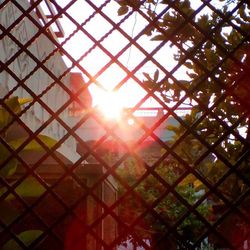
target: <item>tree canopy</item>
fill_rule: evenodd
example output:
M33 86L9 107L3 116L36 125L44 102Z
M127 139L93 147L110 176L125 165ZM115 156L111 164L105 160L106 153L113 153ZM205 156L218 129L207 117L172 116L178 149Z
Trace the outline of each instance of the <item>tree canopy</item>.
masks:
M250 4L246 1L230 0L212 1L202 1L196 6L190 0L174 1L166 0L158 1L154 0L140 1L121 0L118 15L124 15L130 11L136 11L148 20L149 24L143 32L154 42L162 43L175 51L174 59L178 62L177 67L171 73L159 66L152 75L145 71L143 82L149 89L159 93L166 104L171 103L174 107L169 111L179 122L179 126L171 126L167 128L176 134L169 145L172 152L164 162L153 170L164 179L176 176L181 179L174 189L191 204L195 204L203 194L199 198L196 194L201 190L208 194L201 205L196 207L197 211L211 224L223 215L228 203L232 203L249 191L250 169L249 157L250 131L249 113L250 109L249 93L250 89L250 44L249 40L250 28ZM242 218L236 220L233 216L228 216L218 227L218 231L225 230L222 234L233 246L239 244L247 237L245 224ZM178 199L174 195L154 205L154 209L167 221L180 217L183 213ZM180 233L190 244L202 239L201 228L207 226L194 218L188 223L191 214L178 229ZM151 177L139 183L137 192L148 202L151 198L156 199L162 191L159 186L160 180ZM191 108L189 114L179 118L175 111L176 107L187 100ZM179 67L185 67L187 74L174 77L174 72ZM233 228L227 228L227 222L235 219L238 224ZM233 243L231 237L236 231L236 226L241 235ZM151 221L153 229L159 228L164 223ZM242 210L249 205L249 200L244 200L239 206ZM123 174L128 180L135 174L125 170ZM183 176L175 174L178 169L182 169ZM198 227L200 231L196 233ZM173 185L174 181L169 184Z

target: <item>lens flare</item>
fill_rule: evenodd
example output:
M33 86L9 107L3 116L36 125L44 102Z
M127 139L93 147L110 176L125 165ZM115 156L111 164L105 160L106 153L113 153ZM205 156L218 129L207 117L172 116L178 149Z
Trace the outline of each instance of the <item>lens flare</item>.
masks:
M98 104L97 106L100 112L108 119L120 119L121 117L124 106L123 100L119 95L117 92L104 92L103 94L98 97Z

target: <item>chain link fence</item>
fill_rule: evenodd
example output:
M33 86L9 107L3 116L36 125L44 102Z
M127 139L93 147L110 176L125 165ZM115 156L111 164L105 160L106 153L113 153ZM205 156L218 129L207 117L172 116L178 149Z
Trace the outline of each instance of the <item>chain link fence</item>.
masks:
M108 249L250 249L250 195L250 167L249 158L250 130L249 126L250 56L249 38L250 30L250 2L241 0L198 0L194 1L122 0L93 1L85 0L0 0L0 97L0 245L2 249L85 249L89 250Z

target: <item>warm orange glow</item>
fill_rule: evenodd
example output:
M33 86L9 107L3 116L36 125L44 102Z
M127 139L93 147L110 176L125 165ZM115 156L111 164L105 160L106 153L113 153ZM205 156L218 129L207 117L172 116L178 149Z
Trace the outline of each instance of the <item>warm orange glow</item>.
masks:
M111 119L120 119L121 117L124 106L123 98L121 98L117 92L109 91L111 92L106 91L108 92L102 92L102 93L98 95L97 99L98 101L97 106L98 108L106 118Z

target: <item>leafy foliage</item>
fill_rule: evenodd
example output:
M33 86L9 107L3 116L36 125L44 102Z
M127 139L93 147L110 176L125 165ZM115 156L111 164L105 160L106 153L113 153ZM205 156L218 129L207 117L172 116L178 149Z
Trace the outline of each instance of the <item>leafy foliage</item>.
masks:
M21 111L21 105L32 101L28 98L20 99L17 97L12 97L4 101L4 105L0 109L0 134L1 138L0 145L0 178L6 183L11 186L14 185L16 180L8 181L15 175L18 165L18 160L12 155L16 150L20 150L20 154L27 152L39 152L44 151L44 147L38 142L39 139L45 147L51 148L56 144L56 140L44 135L38 135L35 139L31 140L27 137L17 137L16 139L8 140L8 132L13 132L14 126L13 128L12 122ZM33 177L29 177L25 179L16 187L15 192L18 196L24 199L37 197L41 195L45 192L45 188ZM11 223L18 217L20 212L15 205L16 197L12 194L8 194L5 198L0 200L1 221L7 225ZM43 233L39 230L28 230L20 233L21 234L16 235L18 239L22 241L24 245L28 246L38 237ZM11 239L4 245L2 249L22 249L15 240ZM0 185L0 196L5 195L8 190L4 185Z
M162 197L161 196L166 190L166 185L174 185L181 170L175 160L170 157L170 158L159 166L156 171L158 175L164 178L163 182L151 175L147 176L144 180L139 183L135 189L135 193L139 194L139 198L133 195L125 196L124 201L120 207L119 214L124 222L128 224L133 223L145 210L145 205L141 202L140 198L143 200L149 205L153 205L152 209L160 215L161 220L155 218L151 213L147 213L137 225L135 230L138 235L145 239L150 239L152 243L157 235L163 235L166 230L166 225L174 225L177 221L187 210L177 197L170 192ZM194 204L204 193L200 192L202 183L195 182L196 179L192 175L188 175L184 180L177 184L174 190L190 204ZM193 214L189 214L178 228L178 232L189 241L194 241L203 225L200 220L196 218ZM137 166L137 162L133 159L128 159L124 165L126 166L118 170L118 174L131 186L135 184L146 171L142 172L138 175ZM204 201L197 209L198 212L209 220L212 214L212 208L210 204ZM124 194L125 190L121 185L119 189L120 198Z
M24 245L28 247L31 243L41 235L42 235L42 231L38 230L27 230L17 235L17 238L24 243ZM22 249L14 239L13 239L9 241L3 246L2 250L10 250L17 249L15 250Z
M193 9L192 2L188 0L174 1L143 1L136 9L127 1L121 1L121 5L126 11L137 10L147 15L154 22L146 30L145 34L153 41L171 44L169 48L175 47L174 59L186 69L186 75L171 76L167 77L157 69L154 74L144 73L144 85L150 89L154 89L159 92L166 103L176 104L185 94L191 108L190 113L181 118L179 126L170 126L166 129L173 131L175 136L169 145L174 145L179 138L185 134L180 144L175 147L175 151L183 161L201 175L212 185L216 184L220 179L249 149L250 140L249 101L250 44L247 35L250 31L250 21L249 17L250 3L236 0L232 1L220 1L220 9L208 4L205 11L200 12ZM220 185L220 192L232 202L249 189L249 177L250 169L249 156L240 164L240 172L245 180L236 175L232 175ZM188 201L194 202L197 186L205 191L206 187L202 182L191 174L191 179L185 184L176 188ZM157 211L171 221L184 211L178 211L176 200L167 200L162 209L156 207ZM154 199L157 195L156 190L159 180L152 182L149 189L144 188L142 184L138 186L138 191L144 199L149 200ZM162 167L158 174L168 179L175 175L169 162L166 167ZM195 219L186 220L184 224L188 225L189 233L195 234L197 225ZM209 216L208 210L212 210L207 205L201 209L204 217ZM219 204L220 200L209 197L211 204ZM151 222L152 227L156 228L160 225L156 222ZM166 7L170 8L163 13L158 12ZM120 173L128 177L128 182L131 177L124 173ZM208 148L211 153L206 155ZM182 165L176 161L177 166ZM184 235L185 230L180 229ZM230 133L225 134L231 129ZM237 8L233 9L238 4Z

